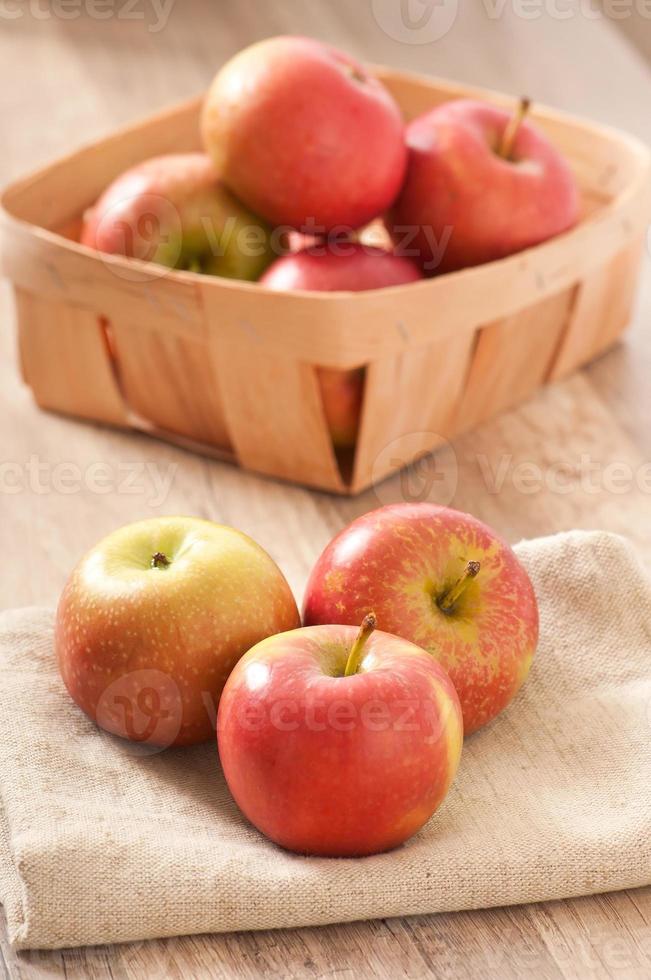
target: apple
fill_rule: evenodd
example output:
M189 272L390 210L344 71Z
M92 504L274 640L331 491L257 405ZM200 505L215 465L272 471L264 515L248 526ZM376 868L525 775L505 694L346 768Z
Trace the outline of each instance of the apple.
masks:
M107 253L121 254L170 267L232 278L256 280L274 257L269 226L240 203L220 181L209 157L202 153L166 154L144 161L123 173L113 181L85 216L80 243Z
M283 36L264 40L242 50L223 67L213 81L204 104L201 125L204 147L213 159L222 179L240 199L274 225L286 225L305 231L327 232L338 226L357 229L388 208L400 190L406 167L403 120L398 106L383 84L352 58L328 45L307 37Z
M433 658L413 644L383 632L373 632L376 618L368 613L360 628L327 625L296 630L262 641L240 660L227 682L220 704L217 725L219 752L224 775L234 799L248 820L275 843L301 854L339 857L368 855L395 848L419 830L441 804L457 771L463 739L459 701L449 677Z
M405 133L410 157L405 182L386 223L399 252L418 256L421 266L429 273L451 271L495 260L542 242L572 227L579 218L579 193L568 163L540 130L524 118L529 102L524 99L515 115L499 107L467 98L444 103L410 122Z
M334 449L342 452L354 448L358 437L363 400L364 384L364 369L343 370L330 368L317 368L316 373L321 395L324 414Z
M261 284L276 291L304 290L309 291L364 291L400 285L423 279L423 274L414 261L385 249L347 239L341 238L336 240L315 241L302 250L276 259L260 279Z
M116 735L156 746L181 746L203 741L214 735L217 702L225 682L236 661L256 642L274 633L295 628L300 624L297 607L287 582L269 555L245 534L231 528L191 517L162 517L134 523L117 530L97 544L79 563L64 588L56 614L55 647L60 673L71 697L100 727Z
M422 273L413 261L383 249L353 241L335 241L313 242L301 251L277 259L262 276L260 283L272 290L362 291L404 284L422 279ZM321 389L324 411L335 449L351 449L356 443L362 406L364 374L362 369L344 370L318 367L317 373Z
M538 608L531 581L511 548L490 528L469 514L427 503L389 505L357 518L326 547L309 577L304 603L304 625L331 623L355 624L367 609L373 609L384 629L423 647L445 667L459 695L466 736L490 721L509 704L528 675L538 638Z

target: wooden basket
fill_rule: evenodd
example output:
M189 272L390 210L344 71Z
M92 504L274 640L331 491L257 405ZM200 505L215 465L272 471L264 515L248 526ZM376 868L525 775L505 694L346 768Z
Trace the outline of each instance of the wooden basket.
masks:
M361 293L273 293L258 285L160 269L129 259L97 254L73 240L82 213L118 173L154 154L199 149L199 98L83 149L6 189L3 198L3 269L14 283L22 372L41 407L126 428L136 428L195 449L231 459L252 470L334 492L356 493L448 439L529 396L538 386L564 376L608 348L628 323L649 214L651 191L649 151L631 137L539 107L534 118L571 161L583 195L583 220L573 231L507 259L415 284ZM315 369L320 366L340 369L365 368L364 398L358 443L347 459L335 454L327 426ZM409 118L452 97L471 96L512 106L507 97L422 77L376 69Z

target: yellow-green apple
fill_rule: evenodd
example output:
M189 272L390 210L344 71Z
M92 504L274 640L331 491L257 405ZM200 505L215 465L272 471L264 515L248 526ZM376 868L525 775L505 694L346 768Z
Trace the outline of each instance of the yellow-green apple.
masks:
M212 160L204 153L164 154L136 165L116 178L85 216L81 236L81 243L107 253L124 255L174 268L245 280L256 280L274 257L271 228L240 203L218 178Z
M189 745L214 736L217 701L230 671L241 656L263 637L296 627L301 621L290 588L272 558L249 537L232 528L191 517L160 517L125 526L106 537L81 560L65 586L57 611L55 637L56 654L61 675L72 698L99 726L116 735L156 746Z
M297 290L316 291L362 291L404 284L422 279L422 273L414 262L384 249L348 240L313 242L301 251L276 259L259 281L268 288L278 291ZM345 370L319 368L317 372L320 384L325 415L335 448L346 449L354 446L357 438L363 393L363 373L361 369Z
M383 628L423 647L446 668L457 691L462 708L465 734L470 734L494 718L514 697L528 674L538 639L538 608L531 580L511 548L489 527L468 514L427 503L389 505L357 518L326 547L311 573L304 600L304 624L342 623L355 624L368 608L374 610Z
M406 178L399 196L386 222L399 252L417 257L426 273L446 272L495 260L537 244L571 228L579 218L579 197L575 180L566 160L537 127L523 118L529 103L524 99L515 115L501 108L475 100L464 99L447 102L411 121L406 130L409 159Z
M205 101L201 123L204 146L225 182L247 205L275 225L287 225L303 230L327 232L338 226L358 228L385 210L396 197L404 176L406 161L403 120L398 106L383 84L352 58L330 46L306 37L283 36L263 40L241 51L223 67L214 80Z
M339 857L368 855L392 849L417 832L441 804L456 773L463 739L460 706L453 685L442 667L418 646L383 632L373 632L375 618L369 613L359 630L345 626L322 626L296 630L262 641L242 658L228 680L220 704L217 727L220 758L228 786L243 814L263 833L282 847L304 854Z

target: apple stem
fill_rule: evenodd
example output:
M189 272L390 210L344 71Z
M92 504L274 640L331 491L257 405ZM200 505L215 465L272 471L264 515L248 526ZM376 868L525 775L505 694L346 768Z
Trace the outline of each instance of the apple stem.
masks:
M375 614L371 612L364 617L358 634L350 651L346 664L344 675L346 677L351 675L357 672L362 657L363 649L368 639L377 626L377 622Z
M169 566L170 562L166 555L160 552L156 552L152 557L150 565L151 568L164 568Z
M439 597L437 603L442 612L449 614L454 610L455 605L465 590L469 582L478 575L481 566L479 561L469 561L462 575L453 586Z
M503 133L498 150L498 155L507 161L511 159L512 154L519 129L531 106L531 99L524 97L520 99L519 104L515 112L511 117Z

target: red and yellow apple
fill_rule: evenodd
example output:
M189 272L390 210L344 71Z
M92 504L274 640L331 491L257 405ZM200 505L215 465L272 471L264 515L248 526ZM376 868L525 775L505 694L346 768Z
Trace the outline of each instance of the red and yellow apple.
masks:
M311 243L309 247L276 260L260 279L261 284L275 291L299 290L314 291L362 291L400 285L422 279L422 274L414 262L384 249L352 241L336 240ZM346 370L319 368L317 372L321 389L324 411L335 449L347 449L355 445L359 427L363 394L363 373L361 369Z
M338 226L357 229L385 210L394 200L402 184L406 162L403 122L399 108L385 87L352 58L330 46L306 37L284 36L263 40L239 52L217 74L206 98L201 123L204 146L224 181L242 201L273 224L327 232Z
M418 831L443 801L458 767L462 743L462 722L458 699L448 675L430 655L403 639L373 630L374 618L369 614L360 629L344 626L323 626L296 630L262 641L241 659L227 682L220 704L217 729L220 759L230 791L243 813L262 833L281 846L303 854L344 857L373 854L396 847Z
M256 280L274 258L269 226L240 203L221 182L209 157L202 153L164 154L145 161L126 171L113 181L85 216L80 243L107 253L124 255L174 268L245 280Z
M271 634L297 627L300 622L295 602L285 578L268 554L246 535L232 528L190 517L162 517L128 525L107 536L82 559L66 584L57 609L55 637L56 654L61 675L71 697L99 726L118 736L157 746L189 745L214 736L217 703L227 677L238 659L253 645Z
M304 625L358 622L366 610L373 609L383 628L424 648L446 668L460 698L466 736L487 723L508 705L528 675L538 638L538 608L531 580L511 548L494 531L472 516L451 509L425 503L389 505L357 518L324 549L309 578L304 601Z
M524 99L517 114L484 102L462 99L447 102L413 120L405 130L409 157L406 180L386 222L398 251L417 257L426 273L447 272L495 260L542 242L572 227L579 218L579 197L575 180L566 160L537 126L522 118L528 105Z

